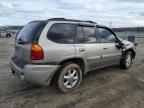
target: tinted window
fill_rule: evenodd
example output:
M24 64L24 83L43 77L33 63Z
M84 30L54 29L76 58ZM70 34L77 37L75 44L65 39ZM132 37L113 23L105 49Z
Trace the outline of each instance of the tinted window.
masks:
M113 33L108 30L109 29L103 28L99 28L99 34L101 38L101 42L107 42L105 43L109 42L112 43L116 42L116 37L112 34Z
M34 40L34 38L38 41L37 39L39 38L40 34L45 26L46 24L46 22L42 22L38 21L40 22L34 22L30 23L23 27L19 33L18 34L16 38L16 41L19 43L24 43L22 44L27 43L32 43Z
M76 41L79 43L84 43L85 41L84 35L83 32L83 27L81 26L80 25L77 29L77 37Z
M83 27L84 34L85 38L85 42L88 43L92 43L96 42L96 36L95 31L95 27Z
M75 29L76 25L72 24L56 24L52 25L52 26L49 31L47 36L49 40L50 39L52 41L59 43L73 43L74 41Z

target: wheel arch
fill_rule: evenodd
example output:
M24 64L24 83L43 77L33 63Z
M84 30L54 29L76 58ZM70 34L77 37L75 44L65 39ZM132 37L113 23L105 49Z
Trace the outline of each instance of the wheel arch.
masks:
M136 55L136 53L134 49L128 49L124 51L123 55L127 53L127 52L131 52L132 54L132 59L134 59Z
M83 75L85 71L85 63L83 59L81 58L70 58L65 60L64 60L59 63L60 66L61 64L61 66L66 63L70 62L75 63L80 66L80 67L82 70Z
M67 63L71 63L69 62L74 63L75 63L79 65L82 70L82 76L86 75L85 74L85 63L83 59L81 58L71 58L64 60L58 63L60 64L57 65L61 65L57 71L56 71L51 80L50 83L55 83L55 82L58 78L59 74L59 70L62 68L63 64Z

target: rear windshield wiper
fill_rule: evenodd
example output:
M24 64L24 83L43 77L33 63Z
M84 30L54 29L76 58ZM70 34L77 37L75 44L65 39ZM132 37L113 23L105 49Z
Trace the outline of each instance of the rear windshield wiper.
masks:
M25 44L26 42L20 38L17 40L18 45L19 44Z

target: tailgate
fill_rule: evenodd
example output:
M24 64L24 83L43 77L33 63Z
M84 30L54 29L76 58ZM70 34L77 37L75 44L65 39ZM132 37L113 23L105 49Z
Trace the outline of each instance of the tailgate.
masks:
M30 63L31 61L31 44L17 44L16 42L15 47L15 57L21 61L22 62L26 63Z

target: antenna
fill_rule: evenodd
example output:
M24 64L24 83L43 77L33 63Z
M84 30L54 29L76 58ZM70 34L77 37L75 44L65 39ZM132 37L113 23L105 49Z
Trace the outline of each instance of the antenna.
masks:
M110 28L112 26L112 22L110 22Z

